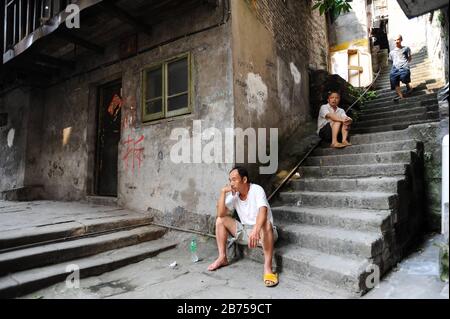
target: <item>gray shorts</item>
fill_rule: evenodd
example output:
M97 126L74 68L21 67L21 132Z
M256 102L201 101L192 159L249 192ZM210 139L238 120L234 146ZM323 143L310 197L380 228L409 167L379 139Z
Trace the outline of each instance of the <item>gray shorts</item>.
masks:
M249 241L249 237L254 226L255 225L245 225L241 224L237 219L236 222L236 235L235 237L229 236L229 245L230 245L235 242L238 244L243 245L248 245ZM274 240L274 242L276 242L278 238L278 233L276 227L277 226L272 225ZM262 246L262 243L261 238L257 246Z

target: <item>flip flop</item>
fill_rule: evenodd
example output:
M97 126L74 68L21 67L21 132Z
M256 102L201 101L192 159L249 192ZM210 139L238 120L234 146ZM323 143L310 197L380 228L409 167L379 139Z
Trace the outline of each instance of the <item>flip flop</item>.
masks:
M338 142L337 144L330 144L330 147L333 148L334 148L338 149L343 148L347 146L343 144Z
M264 283L266 287L273 287L277 285L278 283L278 274L274 273L275 274L264 274Z

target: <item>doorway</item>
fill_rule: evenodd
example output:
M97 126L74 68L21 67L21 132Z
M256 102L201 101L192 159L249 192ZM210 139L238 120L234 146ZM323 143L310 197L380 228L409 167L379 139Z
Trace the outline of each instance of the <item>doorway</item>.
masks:
M121 94L122 86L122 81L120 79L108 83L98 87L97 130L95 177L95 194L99 196L108 196L117 197L118 171L118 145L120 141L122 96Z

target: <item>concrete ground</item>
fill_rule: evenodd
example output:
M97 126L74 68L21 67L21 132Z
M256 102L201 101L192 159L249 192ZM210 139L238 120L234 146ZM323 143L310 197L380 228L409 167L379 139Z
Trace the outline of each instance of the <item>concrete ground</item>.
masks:
M198 245L200 261L196 263L191 262L188 246L192 235L185 233L174 231L169 233L163 238L176 240L180 243L176 248L162 253L154 257L101 275L80 280L80 289L68 288L65 283L60 283L25 296L22 298L81 298L85 299L96 298L163 298L184 299L211 298L215 299L292 298L310 299L315 298L346 298L351 297L330 289L320 288L312 283L297 279L293 275L283 274L280 278L280 284L275 288L264 288L262 277L263 268L262 264L246 259L239 260L214 272L207 271L207 267L216 257L215 239L203 237L198 238ZM172 269L169 265L176 261L177 266Z
M62 202L45 200L43 201L20 202L0 201L0 236L15 233L20 233L24 235L34 235L45 227L60 227L61 225L70 226L78 225L79 226L84 226L110 218L120 218L118 217L131 218L141 217L145 214L135 212L118 207L101 205L91 203L69 202Z
M226 299L236 298L249 299L283 298L306 299L355 298L346 292L298 277L295 273L280 273L280 284L274 288L264 288L262 277L263 268L261 264L245 258L233 262L228 266L213 272L207 272L207 267L217 256L215 239L207 237L199 237L198 242L200 262L194 263L190 260L189 244L192 234L170 230L163 238L179 243L176 248L163 252L156 256L100 275L81 279L79 288L70 288L63 282L24 296L22 298L168 298L203 298ZM45 225L57 226L73 223L84 225L95 223L100 219L108 219L119 216L134 217L143 215L116 208L83 203L46 201L15 203L0 201L0 234L14 233L33 234ZM439 234L428 237L422 248L399 264L397 268L384 278L378 286L362 298L434 298L449 299L448 283L444 283L439 280L438 258L439 248L434 244L443 240ZM168 266L174 262L178 265L173 268Z
M214 299L250 299L259 298L263 299L276 298L303 299L331 299L354 298L344 292L328 287L322 287L312 282L299 278L292 274L281 273L280 284L275 288L267 288L262 285L262 264L246 259L241 259L215 272L209 272L205 269L214 259L216 252L214 241L210 238L199 238L199 248L200 262L191 263L188 245L191 235L179 232L171 232L165 236L180 242L177 248L162 253L155 257L94 277L80 279L80 288L68 288L65 283L60 283L25 296L22 298L44 298L48 299L59 298L152 298L195 299L199 298ZM437 247L432 244L440 237L435 235L424 245L424 250L414 254L399 265L398 269L383 279L378 288L374 289L363 297L370 299L412 298L449 299L448 284L441 282L438 277L437 254ZM168 267L174 260L178 265L174 268Z
M441 281L439 275L440 271L439 266L439 244L444 242L443 235L429 234L422 246L415 252L398 264L396 268L383 278L378 287L366 294L363 298L372 299L449 299L449 284Z

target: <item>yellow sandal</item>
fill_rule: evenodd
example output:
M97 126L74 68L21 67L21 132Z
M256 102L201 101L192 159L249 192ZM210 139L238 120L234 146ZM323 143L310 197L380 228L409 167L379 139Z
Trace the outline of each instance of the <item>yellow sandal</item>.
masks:
M274 273L276 274L264 274L264 283L266 287L273 287L277 285L278 283L278 274Z

